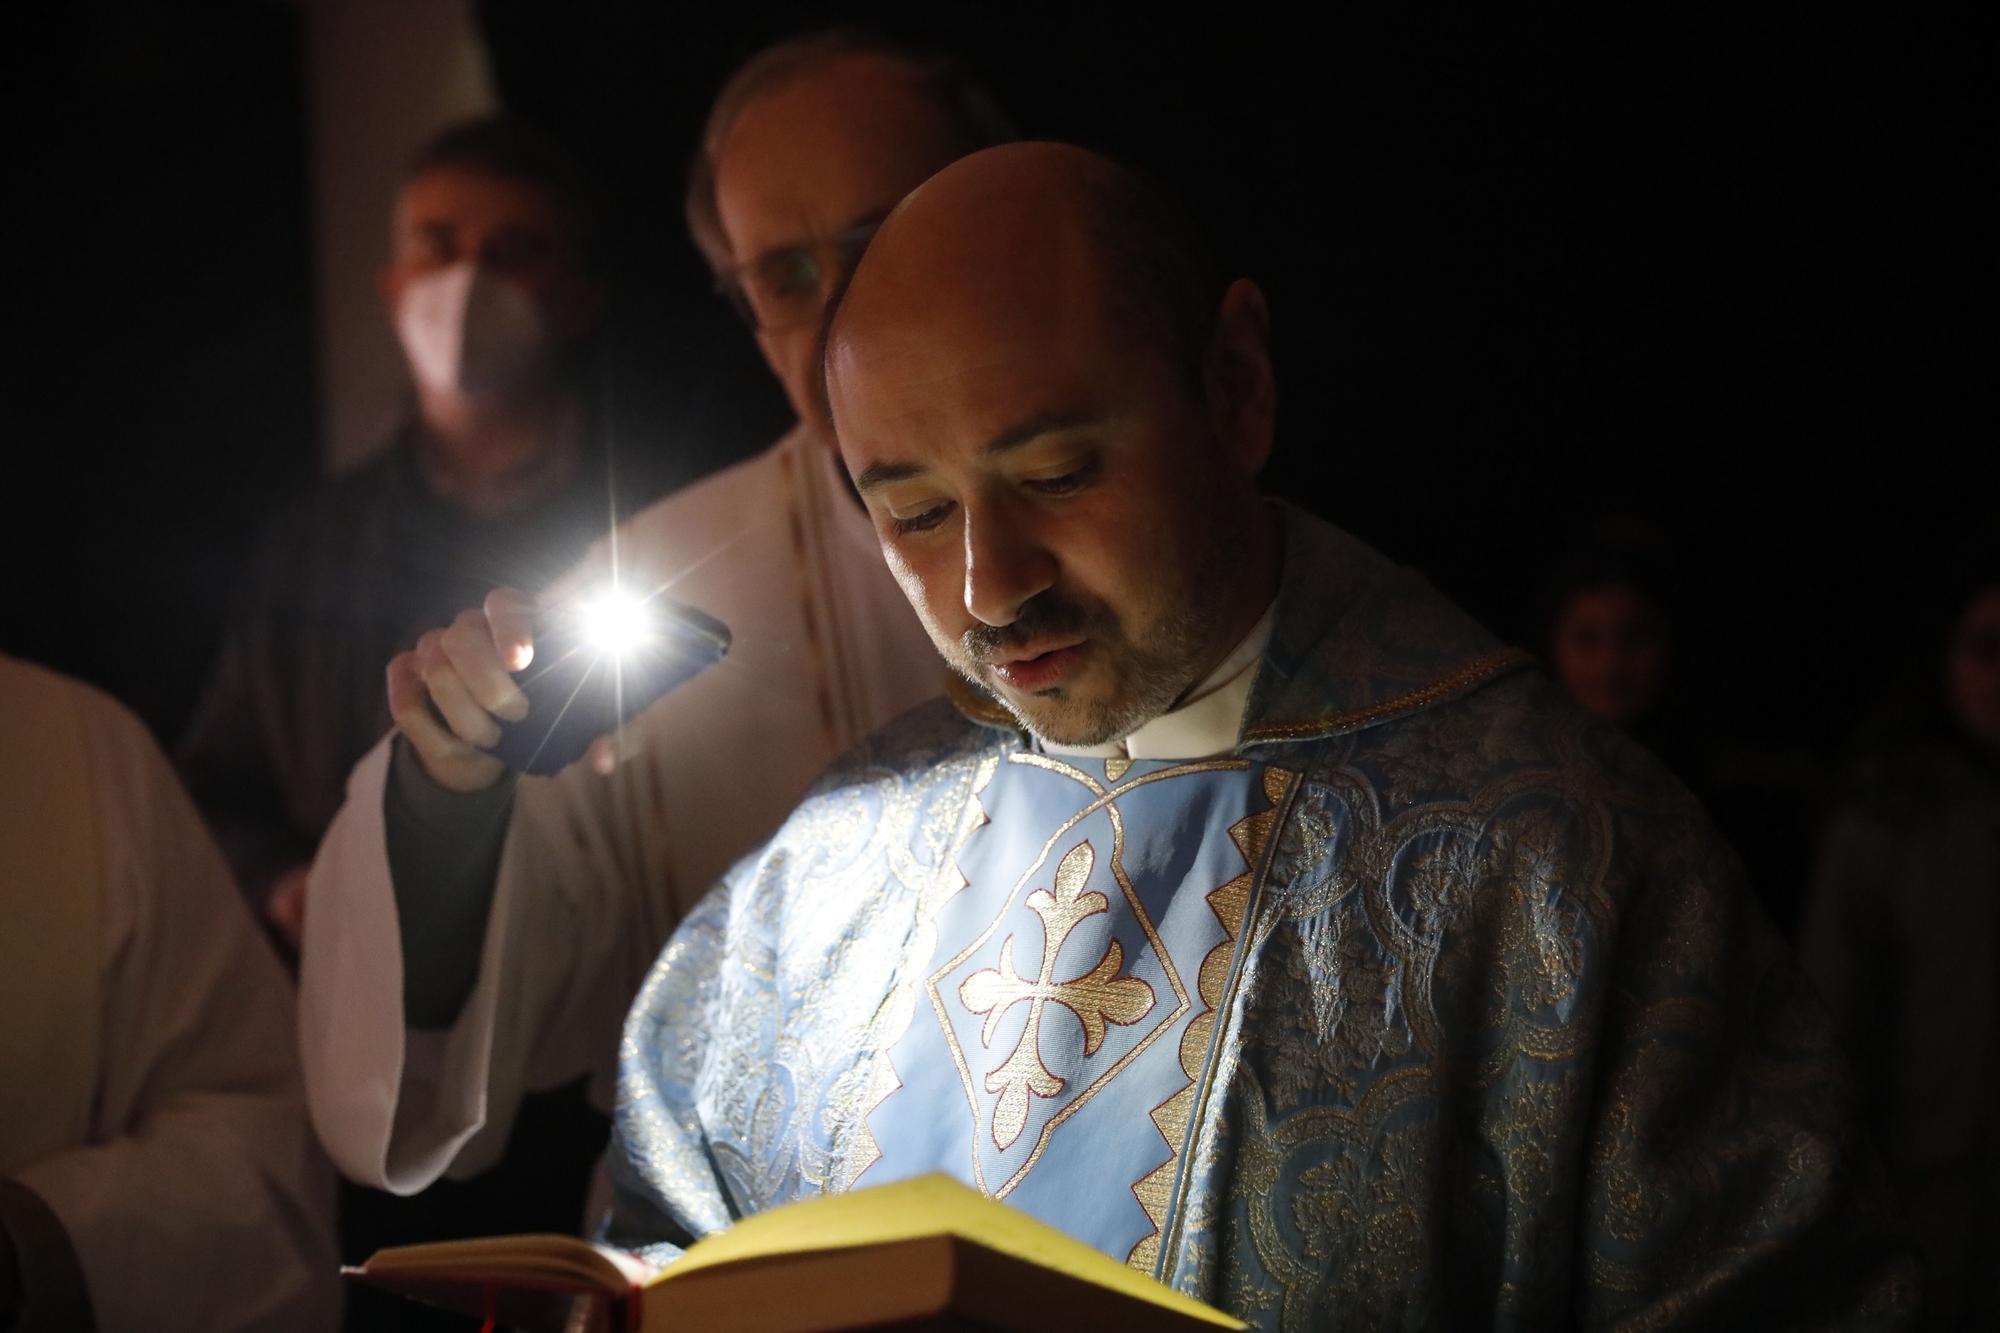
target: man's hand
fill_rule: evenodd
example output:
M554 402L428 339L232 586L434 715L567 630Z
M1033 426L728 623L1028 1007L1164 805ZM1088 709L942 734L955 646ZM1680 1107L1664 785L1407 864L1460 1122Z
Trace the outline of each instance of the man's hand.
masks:
M504 765L481 748L499 741L499 720L520 721L528 715L529 703L509 674L526 667L533 658L532 601L517 590L501 588L488 595L482 610L466 610L448 627L425 632L412 650L391 659L386 674L391 717L432 780L451 791L470 792L490 787L504 775Z
M308 876L311 865L303 864L292 868L273 880L264 900L265 919L288 940L294 949L301 948Z

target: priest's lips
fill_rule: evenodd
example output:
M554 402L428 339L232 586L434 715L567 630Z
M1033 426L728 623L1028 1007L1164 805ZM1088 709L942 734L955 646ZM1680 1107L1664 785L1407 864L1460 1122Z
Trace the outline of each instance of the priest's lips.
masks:
M1082 638L1033 643L1011 651L1009 656L989 663L989 668L1002 683L1018 693L1035 694L1060 686L1081 665L1087 640Z

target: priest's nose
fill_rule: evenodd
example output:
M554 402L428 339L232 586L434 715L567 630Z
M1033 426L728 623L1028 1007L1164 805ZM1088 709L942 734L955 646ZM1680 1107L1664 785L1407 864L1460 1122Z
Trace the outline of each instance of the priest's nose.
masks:
M1025 603L1054 584L1058 565L1024 516L1000 506L975 514L968 507L964 522L964 604L968 612L983 623L997 627L1013 623Z

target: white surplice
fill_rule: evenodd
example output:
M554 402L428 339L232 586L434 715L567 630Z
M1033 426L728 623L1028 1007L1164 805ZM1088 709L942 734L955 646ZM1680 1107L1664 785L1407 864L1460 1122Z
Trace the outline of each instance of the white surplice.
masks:
M180 783L142 724L108 696L35 667L0 656L0 732L14 761L0 776L0 796L14 813L45 803L47 830L13 830L0 852L0 922L41 924L0 941L11 990L27 976L41 994L33 1012L10 1012L7 1023L80 1034L87 1049L0 1070L12 1104L35 1110L32 1142L21 1139L22 1121L0 1126L0 1176L26 1186L60 1219L81 1268L100 1330L330 1330L340 1322L331 1172L312 1141L300 1087L290 987ZM23 762L23 741L40 762Z
M871 524L848 490L834 451L797 428L768 451L658 502L627 522L615 543L618 580L627 589L659 589L726 622L734 637L727 661L648 708L626 731L631 756L607 779L582 763L554 777L519 779L475 988L453 1028L439 1033L405 1028L401 948L382 815L392 744L387 738L356 766L345 803L323 841L310 877L301 977L301 1041L314 1124L339 1167L356 1181L402 1193L485 1169L502 1153L521 1095L590 1075L593 1100L608 1111L614 1091L616 1047L629 1000L681 916L737 858L768 837L827 763L874 729L943 689L945 668L885 565ZM610 576L614 551L608 542L557 587L579 590Z

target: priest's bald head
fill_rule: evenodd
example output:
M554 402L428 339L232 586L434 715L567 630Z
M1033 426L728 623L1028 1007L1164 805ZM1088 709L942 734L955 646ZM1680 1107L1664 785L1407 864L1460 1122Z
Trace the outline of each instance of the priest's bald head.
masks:
M1063 745L1091 745L1119 738L1166 711L1231 651L1267 608L1276 586L1279 530L1256 485L1272 443L1275 398L1266 304L1251 282L1220 283L1191 225L1150 183L1097 155L1069 146L1036 142L989 149L946 168L906 199L877 234L828 323L823 364L828 405L843 456L876 526L888 563L947 661L1006 705L1035 734Z

